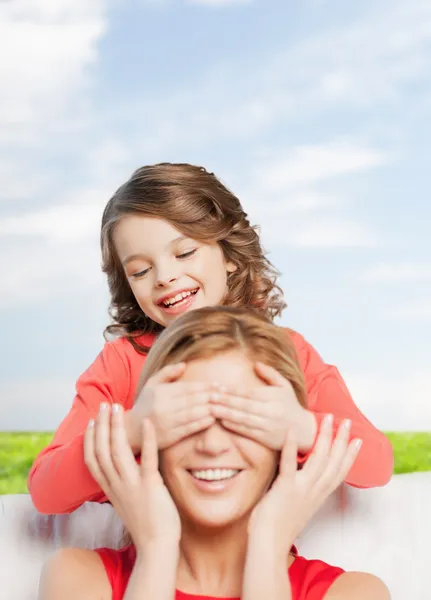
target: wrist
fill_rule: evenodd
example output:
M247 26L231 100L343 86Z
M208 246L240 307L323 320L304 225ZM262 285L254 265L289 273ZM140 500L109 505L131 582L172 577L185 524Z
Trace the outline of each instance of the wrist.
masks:
M146 540L135 544L137 559L143 560L147 562L156 562L159 560L176 562L179 557L179 543L174 539L161 538L159 539Z
M295 536L293 532L280 538L279 531L272 531L266 526L264 530L256 529L250 532L248 540L247 555L247 560L260 560L269 561L275 563L279 562L284 564L287 559L295 540Z
M305 454L311 451L316 438L318 427L317 420L313 412L307 409L303 409L298 427L298 452Z

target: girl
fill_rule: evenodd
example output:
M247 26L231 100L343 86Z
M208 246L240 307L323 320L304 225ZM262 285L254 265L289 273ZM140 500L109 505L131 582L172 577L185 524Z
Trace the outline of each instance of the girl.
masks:
M389 591L379 579L366 573L346 573L340 568L298 556L292 544L300 531L325 499L341 482L356 458L358 447L355 440L348 444L348 429L342 424L332 445L331 422L326 418L319 435L314 452L301 471L297 471L296 446L290 429L281 453L227 429L218 421L158 452L155 430L150 420L144 419L141 468L137 465L127 439L121 406L114 404L111 416L108 410L100 411L95 425L91 422L84 439L85 462L126 526L131 537L130 544L122 549L67 549L54 556L43 570L39 600L173 600L240 598L247 600L330 600L389 600ZM276 368L292 383L297 404L306 405L306 392L293 345L286 335L264 318L241 309L219 308L201 309L182 316L162 334L152 348L144 368L142 383L149 382L162 367L184 361L186 365L180 381L193 382L197 378L210 384L214 378L228 387L241 379L245 389L266 388L255 368L256 360ZM172 398L172 408L181 403L181 398ZM150 400L145 410L148 416L152 409Z
M105 331L120 337L107 343L97 358L78 380L75 400L69 413L59 427L51 443L36 458L29 474L28 485L35 507L42 513L69 513L86 501L106 502L106 495L84 465L83 441L86 424L103 407L117 403L123 405L127 439L135 455L140 453L142 406L151 396L153 409L151 414L160 450L220 419L228 429L280 450L288 427L295 433L298 444L298 461L304 462L312 449L324 414L333 413L336 426L347 417L351 422L351 435L363 439L363 446L355 464L346 476L346 482L357 487L383 486L389 481L393 468L393 453L389 440L370 423L355 405L336 368L324 364L317 353L300 334L290 330L284 331L295 346L306 383L308 408L298 407L290 383L274 369L258 366L257 374L269 386L245 391L239 383L228 389L218 389L218 403L209 404L209 398L218 383L180 382L185 365L174 365L165 370L149 385L145 386L137 403L133 406L136 386L148 350L160 332L181 314L200 307L220 305L245 306L271 319L279 315L285 306L281 291L276 283L276 272L265 256L255 229L251 226L237 198L212 174L201 168L185 164L159 164L138 169L108 202L103 215L101 233L102 259L111 294L111 315L113 322ZM180 398L173 411L171 400Z

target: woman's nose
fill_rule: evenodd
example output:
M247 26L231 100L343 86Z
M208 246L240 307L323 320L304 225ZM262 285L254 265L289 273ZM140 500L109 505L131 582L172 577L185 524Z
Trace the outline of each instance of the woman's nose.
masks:
M201 453L214 456L227 452L231 446L231 438L228 431L220 424L216 421L212 426L201 432L196 437L196 450Z

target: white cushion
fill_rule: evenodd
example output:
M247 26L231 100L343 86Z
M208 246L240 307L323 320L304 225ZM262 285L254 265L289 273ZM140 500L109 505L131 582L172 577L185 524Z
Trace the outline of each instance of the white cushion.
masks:
M380 576L390 588L393 600L403 600L410 598L417 600L429 600L431 596L428 583L431 552L431 510L429 506L431 495L431 472L395 476L386 487L361 490L344 485L332 495L303 533L297 543L300 553L309 558L318 558L348 570L364 570ZM44 516L36 512L28 495L0 496L0 580L5 600L36 600L39 575L44 561L56 548L68 546L95 548L101 546L118 547L123 527L109 504L87 503L71 515Z

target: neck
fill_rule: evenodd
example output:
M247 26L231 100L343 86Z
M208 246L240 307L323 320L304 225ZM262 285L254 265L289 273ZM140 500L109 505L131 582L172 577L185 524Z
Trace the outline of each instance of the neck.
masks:
M237 598L241 596L242 581L246 557L248 537L247 530L248 518L224 528L210 529L199 528L187 522L183 522L177 582L177 587L182 591L190 594Z

